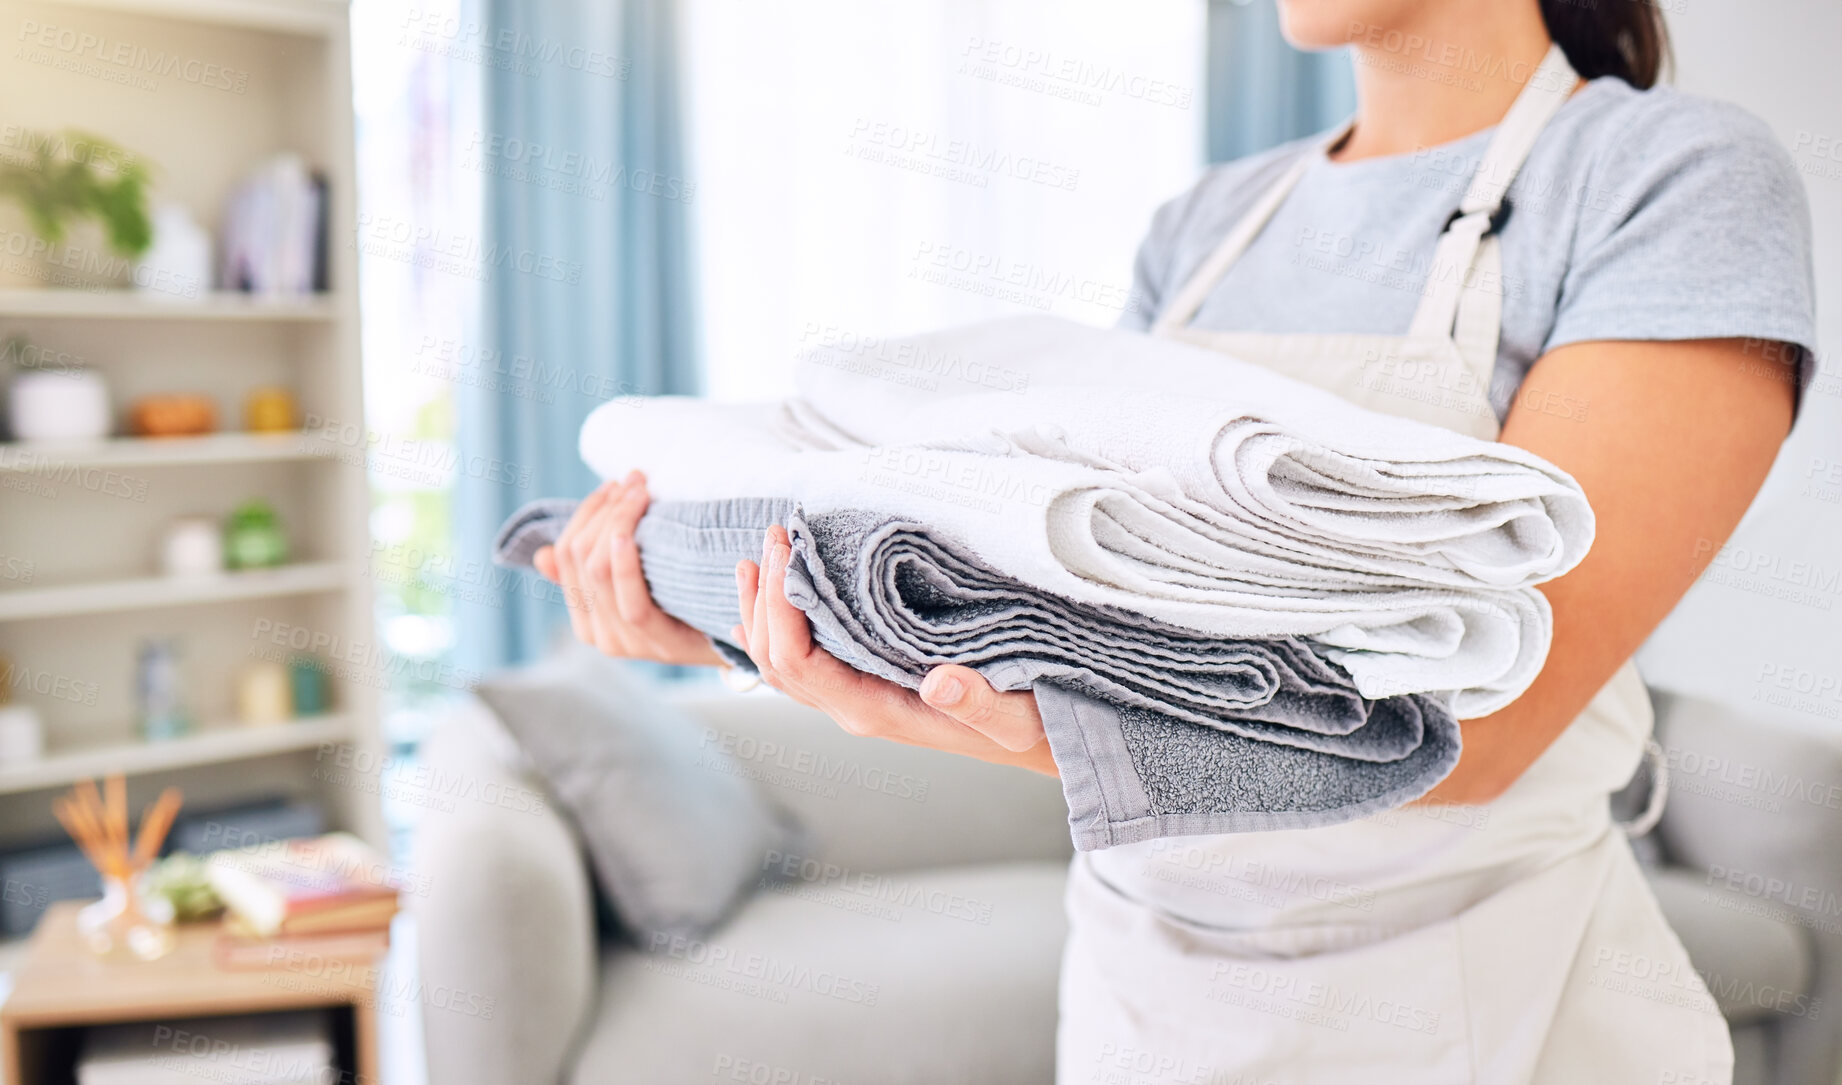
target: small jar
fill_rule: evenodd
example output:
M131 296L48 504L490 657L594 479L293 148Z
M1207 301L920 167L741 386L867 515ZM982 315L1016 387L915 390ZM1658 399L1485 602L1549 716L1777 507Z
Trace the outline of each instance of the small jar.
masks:
M101 899L83 908L77 915L77 927L86 947L95 955L106 959L151 961L167 955L174 947L173 912L170 902L162 896L143 893L139 876L109 873L102 876L104 894Z

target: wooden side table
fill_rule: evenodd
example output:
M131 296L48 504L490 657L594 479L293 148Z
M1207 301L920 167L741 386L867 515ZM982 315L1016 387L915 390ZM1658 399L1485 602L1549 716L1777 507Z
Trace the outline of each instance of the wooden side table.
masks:
M212 952L220 931L217 922L180 925L173 952L154 962L118 962L98 960L81 943L74 920L84 901L55 904L42 918L14 978L14 988L0 1009L0 1060L7 1085L49 1085L71 1081L83 1028L94 1025L323 1008L334 1009L334 1036L342 1082L377 1085L376 983L383 961L330 966L306 957L267 969L230 970L219 967Z

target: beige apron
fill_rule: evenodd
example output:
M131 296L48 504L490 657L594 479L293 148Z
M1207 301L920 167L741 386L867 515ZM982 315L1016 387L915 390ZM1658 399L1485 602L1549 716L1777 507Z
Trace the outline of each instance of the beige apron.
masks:
M1341 1085L1391 1082L1571 1085L1590 1083L1729 1083L1732 1057L1726 1027L1657 907L1606 801L1635 771L1652 727L1648 698L1635 667L1628 662L1508 793L1487 806L1410 808L1331 828L1169 839L1082 854L1072 866L1068 895L1071 929L1062 978L1058 1081L1201 1085ZM1501 316L1501 257L1491 222L1529 149L1578 80L1556 46L1505 116L1431 260L1427 286L1407 336L1212 333L1187 326L1213 287L1258 234L1321 150L1307 154L1251 209L1161 314L1152 332L1223 351L1323 387L1365 406L1494 440L1500 428L1488 398Z

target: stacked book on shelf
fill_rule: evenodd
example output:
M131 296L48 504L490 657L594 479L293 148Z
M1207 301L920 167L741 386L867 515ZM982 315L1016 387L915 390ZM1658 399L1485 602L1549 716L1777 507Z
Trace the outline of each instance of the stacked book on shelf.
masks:
M343 832L318 837L294 839L216 853L207 860L207 875L213 890L226 907L227 916L216 954L220 966L230 968L272 968L305 954L324 959L371 960L388 948L390 923L398 910L400 883L387 860L356 837Z

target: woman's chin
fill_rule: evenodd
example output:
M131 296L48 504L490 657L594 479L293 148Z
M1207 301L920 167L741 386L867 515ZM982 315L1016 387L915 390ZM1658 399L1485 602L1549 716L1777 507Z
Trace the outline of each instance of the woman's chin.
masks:
M1400 6L1398 0L1277 0L1281 34L1293 47L1303 50L1337 49L1356 39L1371 27L1392 25Z

